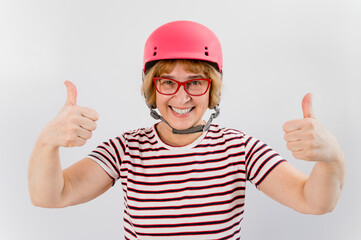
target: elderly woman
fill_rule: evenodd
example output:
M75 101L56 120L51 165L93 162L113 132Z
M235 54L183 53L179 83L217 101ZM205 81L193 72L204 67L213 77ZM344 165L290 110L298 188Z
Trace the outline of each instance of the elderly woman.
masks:
M95 130L98 115L94 110L76 105L76 87L69 81L65 82L68 93L66 103L57 116L44 128L35 145L29 164L29 187L31 199L34 205L44 207L65 207L90 201L105 192L119 179L124 193L124 226L126 239L240 239L240 224L243 218L246 180L250 181L260 190L277 201L302 213L313 214L322 214L332 211L341 193L344 179L344 156L336 140L313 115L311 94L306 94L302 103L304 118L284 123L285 138L288 148L296 159L317 162L309 176L297 170L266 144L241 131L220 126L211 122L218 115L222 81L222 54L220 42L214 33L201 24L188 21L174 21L161 26L150 35L145 46L142 91L152 116L160 121L149 127L126 132L117 137L104 142L86 157L63 171L59 155L59 147L83 146ZM215 110L207 121L202 119L208 107Z

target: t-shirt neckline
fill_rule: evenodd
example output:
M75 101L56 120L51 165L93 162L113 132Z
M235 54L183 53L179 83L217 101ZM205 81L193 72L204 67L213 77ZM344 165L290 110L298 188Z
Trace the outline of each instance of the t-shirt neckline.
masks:
M184 150L191 149L198 145L204 138L207 135L208 131L208 130L202 133L196 140L191 143L187 145L181 146L173 146L166 143L161 139L159 134L156 128L156 125L160 123L158 122L152 126L152 130L156 133L155 134L156 139L161 146L167 149L172 150Z

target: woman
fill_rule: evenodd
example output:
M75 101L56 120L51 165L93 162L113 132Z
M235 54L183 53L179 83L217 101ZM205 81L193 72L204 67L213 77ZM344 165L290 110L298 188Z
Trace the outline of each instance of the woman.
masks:
M33 205L44 207L65 207L86 202L100 195L110 188L120 178L125 199L124 226L126 239L240 239L240 223L243 217L246 179L250 181L260 190L275 200L300 212L310 214L325 214L334 208L341 193L344 179L344 156L336 140L313 115L311 94L304 96L303 105L304 119L294 120L284 123L285 139L295 158L316 162L311 174L307 176L293 167L266 144L240 131L219 126L210 122L218 115L222 81L222 52L219 40L209 29L198 23L187 21L175 21L161 26L150 35L145 46L142 90L153 117L161 120L153 126L125 133L100 145L85 158L62 171L59 156L59 146L70 147L84 145L95 129L98 115L94 110L76 106L76 88L71 82L66 82L68 97L57 117L44 128L35 145L29 164L29 189ZM207 122L202 119L207 107L216 110Z

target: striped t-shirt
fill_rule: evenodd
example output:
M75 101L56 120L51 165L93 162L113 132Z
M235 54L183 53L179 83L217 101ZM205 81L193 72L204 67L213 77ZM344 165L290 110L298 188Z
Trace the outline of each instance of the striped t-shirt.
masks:
M268 146L260 141L240 131L221 127L213 123L208 131L202 134L196 141L189 145L181 147L169 146L161 140L154 126L124 133L120 136L103 143L88 156L98 163L114 181L120 179L124 195L124 225L125 239L240 239L240 224L243 218L245 195L246 179L258 186L268 173L284 160Z

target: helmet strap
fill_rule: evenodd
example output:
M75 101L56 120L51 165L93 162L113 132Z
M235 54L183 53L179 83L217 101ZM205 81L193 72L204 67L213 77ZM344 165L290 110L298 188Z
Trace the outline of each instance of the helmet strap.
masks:
M174 128L159 114L153 109L156 109L152 106L148 107L150 108L150 114L154 119L163 121L164 122L172 129L173 134L190 134L200 132L208 131L209 128L214 118L218 117L220 113L219 105L217 104L213 109L215 112L211 114L211 115L208 121L205 125L199 125L183 130L179 130Z

